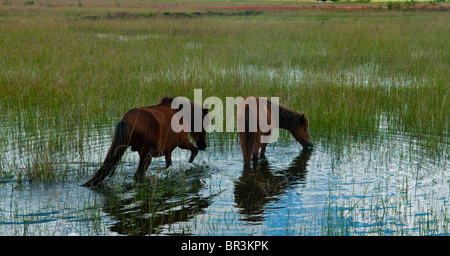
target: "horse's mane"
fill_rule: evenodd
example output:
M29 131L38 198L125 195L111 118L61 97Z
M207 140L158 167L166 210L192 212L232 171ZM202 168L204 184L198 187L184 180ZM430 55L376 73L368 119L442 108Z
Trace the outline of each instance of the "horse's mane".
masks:
M161 98L160 97L159 104L170 103L172 102L174 98L168 97L169 96L165 96Z
M193 113L192 118L197 118L197 120L203 120L203 116L207 114L207 109L204 109L203 106L193 102L193 101L186 99L189 101L191 110L191 113ZM176 98L167 97L169 96L165 96L161 98L159 103L160 105L165 104L171 105L174 99ZM175 110L177 112L181 110L182 104L181 106L180 104L179 109ZM195 108L200 108L201 110L200 112L196 111ZM200 113L200 116L196 115ZM192 126L192 130L194 129ZM193 125L193 124L194 123L190 124Z
M305 116L305 115L293 110L291 110L286 107L282 105L278 104L279 108L279 121L284 123L289 126L293 126L295 127L299 125L305 125L307 124L307 120ZM269 100L267 100L268 104L268 108L270 104L275 104L277 103L273 103Z
M169 96L165 96L161 98L160 98L159 102L160 106L162 104L172 104L173 100L175 100L175 98L167 97ZM193 101L189 100L188 100L193 111L195 105L196 105Z

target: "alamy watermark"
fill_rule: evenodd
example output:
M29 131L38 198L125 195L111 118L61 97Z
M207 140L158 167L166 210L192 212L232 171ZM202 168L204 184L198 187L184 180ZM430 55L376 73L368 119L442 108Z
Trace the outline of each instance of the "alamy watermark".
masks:
M190 100L184 97L176 97L172 102L171 108L176 109L182 109L173 116L171 123L171 127L175 132L179 132L183 131L188 132L201 132L203 127L207 132L234 132L236 126L238 132L244 132L246 128L250 132L255 132L259 129L263 134L261 137L261 143L266 143L278 141L279 131L279 97L270 97L271 104L268 104L266 97L260 97L257 99L253 97L249 97L245 99L242 97L226 97L225 104L219 97L208 97L203 102L202 89L194 89L194 101L195 105L192 109ZM202 111L204 107L210 109L207 115L203 118ZM182 120L193 120L193 124L189 122L179 122ZM226 119L225 130L223 128ZM267 119L270 115L270 121ZM234 110L237 106L237 111Z

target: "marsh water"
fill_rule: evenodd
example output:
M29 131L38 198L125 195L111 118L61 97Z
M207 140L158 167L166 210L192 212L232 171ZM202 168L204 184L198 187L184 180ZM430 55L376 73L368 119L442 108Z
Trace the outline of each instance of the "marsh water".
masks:
M193 164L188 164L189 152L178 149L173 152L173 165L166 170L164 158L154 159L147 174L145 183L137 184L132 179L138 164L138 155L128 150L114 176L106 180L101 187L90 189L81 186L101 163L109 147L114 126L106 125L85 135L83 155L73 153L73 161L52 167L64 169L68 178L62 180L38 182L18 181L16 176L4 177L0 182L0 235L247 235L448 235L448 213L450 190L450 159L441 153L435 153L419 140L405 135L386 134L380 138L370 139L348 135L342 145L331 143L326 139L315 138L315 147L311 150L305 150L291 137L285 136L268 147L266 158L247 166L243 164L239 144L235 135L219 136L213 133L208 136L209 147L198 154ZM13 147L2 153L3 159L20 162L20 149ZM448 143L437 147L439 151L448 151Z

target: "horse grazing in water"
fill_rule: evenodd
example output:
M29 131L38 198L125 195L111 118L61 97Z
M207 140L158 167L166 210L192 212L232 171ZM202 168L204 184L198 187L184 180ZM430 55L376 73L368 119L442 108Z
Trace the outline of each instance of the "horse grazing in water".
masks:
M171 153L177 146L191 151L189 162L193 161L199 150L203 150L206 148L205 131L202 124L201 131L195 131L193 121L195 113L201 113L203 119L207 115L208 109L192 102L186 99L185 104L179 104L177 109L171 109L172 103L175 99L167 97L163 97L158 105L136 108L129 110L117 125L112 143L105 159L102 165L96 172L92 178L83 185L88 187L95 186L102 182L108 175L112 176L117 165L127 148L131 146L131 150L139 152L140 161L134 179L138 181L143 179L153 157L165 156L166 168L172 164L171 157ZM182 130L178 132L174 131L172 125L172 117L182 110L186 105L190 105L192 116L191 120L186 120L182 119L184 125L190 125L190 136L196 143L196 147L189 141L186 130ZM197 111L193 110L197 107Z
M289 131L292 135L305 149L313 146L311 138L308 132L309 123L305 115L289 109L274 102L264 99L249 97L238 103L237 116L237 123L240 142L244 162L249 163L252 158L255 162L258 158L258 152L261 147L260 157L264 158L268 141L261 141L262 136L270 137L273 128L281 128ZM276 120L272 120L273 115L272 110L272 104L276 110L278 107L278 126L276 127ZM253 101L256 107L249 107ZM256 129L252 130L252 122L256 127ZM261 123L262 119L266 120L264 125L264 122Z

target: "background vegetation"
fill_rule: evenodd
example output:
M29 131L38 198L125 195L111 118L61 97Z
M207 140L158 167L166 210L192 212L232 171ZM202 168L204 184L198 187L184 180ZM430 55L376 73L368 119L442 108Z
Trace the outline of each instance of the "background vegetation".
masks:
M449 141L449 19L447 3L432 2L432 7L413 2L389 3L340 3L335 5L348 9L318 9L312 6L330 7L335 3L257 2L248 10L246 2L208 2L208 9L195 2L165 2L162 8L158 2L99 1L55 1L4 1L0 8L0 188L1 218L0 233L18 235L52 234L75 235L130 234L205 234L410 235L448 235ZM270 154L270 161L247 172L250 182L244 180L236 134L210 134L207 153L197 157L205 162L192 167L179 164L168 171L161 162L153 161L153 171L148 173L149 185L133 186L132 177L137 161L125 159L122 169L102 189L92 190L79 186L99 165L107 151L115 124L129 108L155 104L162 95L193 97L194 89L203 89L203 98L214 96L222 98L253 95L279 98L282 104L306 114L310 121L310 133L317 146L314 151L297 156L297 146L285 132ZM246 214L241 207L246 205L262 211L256 215L267 222L256 225L241 220ZM236 186L247 187L243 192L250 200L236 203ZM281 10L274 7L302 6L303 9Z
M164 95L193 97L194 88L203 89L203 97L216 96L221 98L254 95L280 98L282 104L306 114L311 121L311 135L334 144L349 136L359 136L364 139L398 133L409 134L437 151L438 143L448 143L449 105L449 53L447 45L450 40L448 31L449 17L446 10L395 11L386 9L350 11L311 10L272 11L186 10L114 7L85 8L77 6L57 7L13 4L0 7L0 104L3 141L5 145L22 147L26 139L44 143L25 142L27 150L34 153L44 151L44 155L82 150L82 142L90 130L97 125L113 125L130 108L154 104Z

